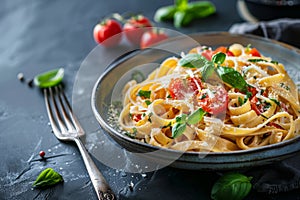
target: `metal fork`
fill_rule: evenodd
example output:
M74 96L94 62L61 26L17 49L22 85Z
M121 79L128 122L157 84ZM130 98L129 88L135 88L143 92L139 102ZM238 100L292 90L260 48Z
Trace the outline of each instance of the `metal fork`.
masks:
M95 190L97 194L98 199L105 200L111 200L115 199L115 196L101 173L98 169L88 153L80 139L80 137L84 135L84 131L76 117L72 111L71 107L62 89L61 85L57 86L44 89L44 95L46 107L51 126L55 135L59 140L64 141L74 141L77 145L81 154L92 183Z

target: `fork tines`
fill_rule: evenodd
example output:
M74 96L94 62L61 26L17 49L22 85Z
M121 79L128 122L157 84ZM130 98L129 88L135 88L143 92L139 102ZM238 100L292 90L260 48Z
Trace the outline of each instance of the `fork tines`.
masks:
M50 122L54 133L59 139L63 139L64 136L72 136L74 137L79 136L84 133L83 132L80 126L78 121L72 111L72 109L69 102L66 97L63 91L63 89L61 85L47 88L45 88L44 91L45 102Z

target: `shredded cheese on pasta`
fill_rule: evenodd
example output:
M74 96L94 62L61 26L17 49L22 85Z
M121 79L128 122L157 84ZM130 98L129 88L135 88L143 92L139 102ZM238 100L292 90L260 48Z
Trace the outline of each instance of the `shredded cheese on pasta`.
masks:
M274 61L270 58L259 54L251 55L251 47L245 47L239 44L233 44L224 53L226 57L223 63L213 63L214 69L208 80L203 80L203 73L202 66L194 67L181 66L180 61L190 54L196 54L204 56L211 62L208 53L215 54L210 48L196 47L186 54L182 54L182 58L171 57L164 60L158 68L148 75L147 79L139 83L133 80L125 84L123 92L123 108L119 117L119 125L133 137L155 146L183 151L210 152L223 152L250 149L281 142L299 136L299 122L300 108L297 87L285 70L283 64ZM218 66L224 69L229 68L238 73L238 77L243 77L246 84L247 91L237 88L229 81L225 81L215 72ZM200 108L204 116L198 116L196 123L191 123L187 120Z

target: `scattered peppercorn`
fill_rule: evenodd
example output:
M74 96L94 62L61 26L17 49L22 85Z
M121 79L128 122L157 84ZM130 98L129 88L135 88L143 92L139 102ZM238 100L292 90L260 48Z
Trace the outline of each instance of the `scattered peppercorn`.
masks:
M44 159L45 153L44 151L40 151L39 154L39 155L42 159L43 157Z
M132 180L128 186L131 192L132 191L133 191L134 186L134 182L133 184Z
M18 73L17 75L18 81L19 79L22 83L25 79L24 78L24 74L22 73Z
M29 87L33 87L33 79L30 79L27 83Z

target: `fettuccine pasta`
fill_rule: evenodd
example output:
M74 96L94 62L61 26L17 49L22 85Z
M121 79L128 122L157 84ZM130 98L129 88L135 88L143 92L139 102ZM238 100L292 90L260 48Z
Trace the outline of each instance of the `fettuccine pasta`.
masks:
M183 151L210 152L224 152L249 149L277 143L299 136L299 123L300 108L297 87L285 70L284 65L262 55L257 49L250 46L245 47L239 44L234 44L229 47L220 47L214 50L204 46L200 46L193 49L179 58L175 57L170 57L164 60L158 68L148 75L147 79L139 83L134 80L129 81L123 88L123 108L119 117L119 123L129 136L155 146Z

